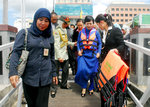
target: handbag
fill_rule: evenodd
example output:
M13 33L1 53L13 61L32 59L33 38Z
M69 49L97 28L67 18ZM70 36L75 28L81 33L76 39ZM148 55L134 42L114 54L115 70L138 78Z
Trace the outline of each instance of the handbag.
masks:
M22 53L19 60L17 69L19 77L20 75L21 77L24 72L26 65L29 53L29 51L27 51L27 39L28 31L29 30L25 29L25 35L24 46L24 50L22 50ZM6 64L6 69L9 69L10 67L10 58L13 51L12 50L9 54Z

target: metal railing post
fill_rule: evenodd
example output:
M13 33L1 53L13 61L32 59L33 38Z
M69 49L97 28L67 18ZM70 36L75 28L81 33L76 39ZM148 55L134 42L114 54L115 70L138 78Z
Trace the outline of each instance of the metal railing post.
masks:
M144 105L150 97L150 82L148 86L148 87L142 96L140 100L141 104Z
M23 90L22 83L22 79L21 82L18 92L18 98L17 107L21 107L22 97ZM21 79L21 78L20 77L20 79Z
M128 92L130 96L136 104L138 107L143 107L143 106L147 101L150 97L150 93L149 95L150 91L150 85L149 83L148 87L140 99L139 101L137 98L127 86ZM150 49L146 48L136 44L126 41L125 40L125 45L129 46L129 47L144 53L145 54L149 56L150 56Z
M127 89L130 96L136 104L137 106L138 107L143 107L143 105L141 103L133 93L127 86Z
M13 93L19 88L22 83L22 81L19 81L19 82L16 88L14 88L8 93L0 100L0 107L2 107ZM20 105L20 107L21 107L21 106Z

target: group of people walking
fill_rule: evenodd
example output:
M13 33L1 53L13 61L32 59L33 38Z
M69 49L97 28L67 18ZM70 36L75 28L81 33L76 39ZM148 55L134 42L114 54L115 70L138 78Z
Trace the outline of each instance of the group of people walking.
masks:
M82 88L81 92L81 96L86 97L87 87L90 95L94 94L94 79L98 71L98 67L100 66L107 54L109 50L113 49L116 53L121 54L124 48L123 34L119 28L113 27L112 19L109 14L99 14L95 19L91 16L86 16L84 20L78 19L76 23L77 28L73 29L69 26L70 22L69 18L64 16L60 16L58 24L58 15L54 12L50 13L47 9L43 8L39 8L35 13L33 22L30 28L28 28L27 43L27 50L29 51L29 55L25 70L22 76L24 93L28 106L29 107L48 107L48 103L49 91L54 98L59 84L61 89L72 89L67 82L69 74L69 64L75 77L75 83L79 84ZM24 46L25 30L23 29L18 32L13 49L12 55L10 61L10 67L9 78L12 85L15 88L18 82L19 78L17 70L18 61ZM62 70L61 81L58 79L59 75L60 67ZM106 33L100 33L98 29L103 30ZM95 22L99 29L94 28ZM90 85L88 86L88 80L90 80ZM49 53L45 56L45 51ZM102 104L105 102L102 98Z

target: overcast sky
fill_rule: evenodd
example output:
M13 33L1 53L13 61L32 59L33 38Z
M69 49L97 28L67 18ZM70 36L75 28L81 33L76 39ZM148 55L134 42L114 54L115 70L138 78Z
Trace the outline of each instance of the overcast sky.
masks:
M45 0L25 0L26 4L26 17L28 17L32 18L35 12L38 8L47 6L50 11L52 11L53 4L53 0L47 0L47 5L45 4ZM102 13L106 12L105 11L105 10L109 4L113 1L117 1L132 2L141 2L150 3L150 0L93 0L93 14L94 18L97 14ZM13 25L14 21L17 17L21 17L21 1L23 0L8 0L8 23L9 25ZM2 14L3 0L0 0L0 24L2 24Z

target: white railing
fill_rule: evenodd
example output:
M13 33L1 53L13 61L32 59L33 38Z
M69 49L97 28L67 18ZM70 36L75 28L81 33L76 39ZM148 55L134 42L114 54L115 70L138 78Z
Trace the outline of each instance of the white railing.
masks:
M137 98L130 89L129 86L127 89L130 96L133 100L135 103L137 107L143 107L144 105L150 97L150 82L146 90L140 99L139 101ZM129 47L144 53L145 54L149 56L150 56L150 49L143 47L133 43L125 41L125 44Z
M16 88L14 88L8 93L0 100L0 107L2 107L10 97L12 94L13 96L13 94L18 88L18 98L17 107L21 107L21 99L23 91L22 86L22 80L20 77L19 83L18 83ZM13 46L14 42L10 42L12 43L5 44L0 46L0 51L2 51L9 48Z
M21 99L23 91L22 88L22 81L21 78L16 88L14 88L8 93L0 100L0 107L2 107L10 97L12 95L13 95L14 92L18 89L19 89L18 92L18 100L17 107L21 107Z
M128 86L127 90L128 88L128 92L130 96L133 100L135 103L137 107L143 107L143 106L147 101L150 97L150 85L148 85L148 87L140 99L141 100L138 100L131 90L130 90ZM18 82L17 88L12 89L8 94L4 96L2 100L0 100L0 107L5 103L14 92L18 89L19 89L18 94L18 100L17 107L21 107L21 101L22 91L23 93L22 88L22 81L21 78L19 84ZM144 53L145 54L146 54L150 56L150 49L148 49L146 48L133 43L125 41L125 44L129 47L135 49ZM6 44L0 46L0 51L2 51L9 48L13 46L14 42Z

